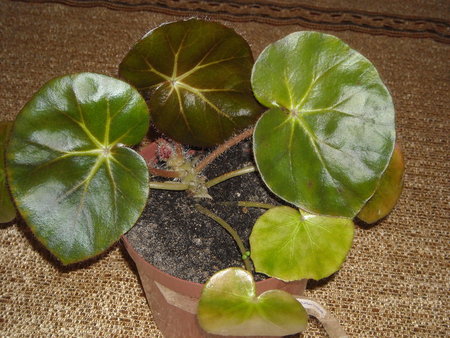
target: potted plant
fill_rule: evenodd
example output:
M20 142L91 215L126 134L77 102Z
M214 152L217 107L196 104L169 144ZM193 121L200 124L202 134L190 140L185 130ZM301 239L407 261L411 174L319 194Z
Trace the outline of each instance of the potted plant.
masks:
M11 192L17 208L38 239L65 265L95 256L107 249L134 225L146 204L149 188L188 191L192 199L205 200L210 198L209 188L223 180L256 171L271 192L290 206L271 206L251 225L250 248L246 247L229 224L199 202L194 204L201 217L210 218L226 229L238 243L246 269L234 267L217 272L205 285L197 308L200 326L211 334L232 335L284 335L301 331L306 326L306 312L298 301L286 292L275 290L256 295L252 269L288 283L309 278L321 279L337 271L345 259L353 238L353 217L375 223L393 208L401 190L403 164L399 150L394 153L395 135L394 107L388 91L371 63L336 37L316 32L296 32L270 45L261 54L254 65L250 49L244 39L230 29L218 24L197 20L188 20L164 25L150 32L132 48L120 65L120 74L128 83L97 74L83 73L57 78L45 84L25 106L15 121L6 153L6 171ZM148 165L140 155L128 147L138 144L147 132L149 121L148 107L155 127L174 140L198 149L223 144L204 158L196 157L176 143L168 146L168 155L160 157L165 167L150 166L151 173L169 178L149 181ZM202 173L211 161L237 143L251 136L255 164L208 181ZM166 298L176 297L189 308L189 300L162 288ZM131 85L140 90L146 101Z

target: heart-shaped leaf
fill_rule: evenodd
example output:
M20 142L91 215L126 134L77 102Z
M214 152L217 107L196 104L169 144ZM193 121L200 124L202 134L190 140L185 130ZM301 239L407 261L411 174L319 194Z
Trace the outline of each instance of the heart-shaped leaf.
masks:
M360 219L369 224L375 223L376 222L389 214L396 204L401 194L403 188L404 160L400 148L396 146L389 164L381 179L378 187L375 193L362 209L357 216Z
M354 227L352 219L336 217L313 215L301 210L298 211L289 207L283 206L270 209L258 218L252 231L250 238L251 253L255 268L259 272L287 281L306 279L313 279L318 280L330 275L339 269L352 245Z
M120 65L119 71L121 76L139 89L148 100L153 122L159 129L177 141L197 146L211 146L222 142L238 131L255 122L262 109L253 96L250 84L250 76L253 60L251 51L246 41L233 30L217 23L192 19L163 25L151 31L131 49Z
M67 264L83 260L101 253L110 246L133 225L144 208L148 193L148 171L144 160L134 151L124 146L137 144L147 131L149 122L148 108L139 93L125 82L101 75L89 73L83 73L53 79L43 86L25 106L17 117L12 133L7 155L7 167L12 193L19 211L36 236L62 263Z
M395 136L394 111L391 96L381 80L375 68L368 60L337 38L329 35L315 32L296 32L267 47L262 53L255 64L252 76L252 83L257 99L270 109L261 117L256 126L254 136L254 152L258 168L265 182L272 191L285 200L313 213L338 216L354 217L373 194L380 178L387 166L393 150Z
M16 217L16 211L13 203L8 189L5 168L5 150L12 126L12 122L0 122L0 223L6 223L11 221Z
M273 290L267 291L257 297L253 277L249 272L239 268L228 268L217 273L206 283L203 289L198 308L198 319L201 326L204 330L212 334L242 336L265 336L269 335L282 336L296 333L302 331L306 328L308 316L301 304L287 292L279 290Z

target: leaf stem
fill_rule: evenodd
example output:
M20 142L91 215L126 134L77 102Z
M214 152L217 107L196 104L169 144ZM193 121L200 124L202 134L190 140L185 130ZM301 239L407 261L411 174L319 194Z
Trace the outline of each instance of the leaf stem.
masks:
M329 338L348 338L348 336L340 324L336 317L335 317L325 308L314 300L310 298L301 296L293 295L302 305L308 314L308 315L316 317L321 323L328 334Z
M220 145L212 152L201 161L198 164L195 169L197 173L198 172L202 171L204 168L219 156L231 147L237 144L243 140L251 136L253 133L254 128L250 128L245 130L241 133L231 138L224 143Z
M180 143L176 142L175 141L174 146L176 155L181 158L183 157L183 149Z
M187 190L191 187L187 184L186 184L178 182L162 182L152 181L148 184L151 189L168 190L174 190L178 191Z
M168 178L176 178L180 177L180 173L177 171L175 171L160 169L149 166L149 170L152 175Z
M245 267L249 272L252 272L252 266L248 255L248 251L245 247L240 237L236 231L224 220L214 213L208 209L198 204L195 204L195 208L201 213L208 217L209 217L221 225L233 238L240 250Z
M277 205L276 205L265 203L250 201L226 201L224 202L218 202L218 204L225 206L233 207L234 206L243 207L260 208L265 209L269 209L277 207Z
M213 179L209 181L205 184L207 188L209 188L228 179L245 174L255 172L256 170L255 166L248 166L237 170L226 173Z

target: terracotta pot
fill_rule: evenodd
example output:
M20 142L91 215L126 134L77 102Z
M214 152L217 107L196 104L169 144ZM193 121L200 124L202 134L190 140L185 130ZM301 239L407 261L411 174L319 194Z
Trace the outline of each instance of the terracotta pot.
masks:
M144 259L132 246L124 235L122 239L126 249L136 265L147 300L152 310L153 318L159 328L165 337L169 338L186 337L192 338L199 337L223 337L220 336L208 334L199 327L196 316L196 311L203 284L196 283L180 279L161 271ZM302 295L305 289L307 280L286 283L273 278L270 278L256 283L257 293L259 294L267 290L274 289L281 289L296 295Z
M169 338L186 337L192 338L199 337L224 337L209 334L202 330L198 324L196 314L198 301L204 284L195 283L177 278L160 270L145 260L133 247L126 237L122 235L122 240L126 249L136 265L147 300L152 310L153 317L158 327L165 337ZM281 289L296 295L302 295L306 287L306 280L288 283L272 278L256 283L257 294L272 289ZM158 143L154 142L140 149L140 153L145 159L147 164L151 165L157 161L158 151Z

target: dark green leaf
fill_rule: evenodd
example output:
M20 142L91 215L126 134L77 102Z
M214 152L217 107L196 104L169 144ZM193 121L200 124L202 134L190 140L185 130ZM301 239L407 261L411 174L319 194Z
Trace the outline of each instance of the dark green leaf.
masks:
M393 150L395 135L394 110L391 97L374 67L368 60L335 37L317 32L298 32L290 35L266 48L255 63L252 79L252 83L257 99L270 108L257 123L254 135L254 149L257 166L266 184L277 195L303 209L319 214L354 217L374 192L381 176L387 166Z
M250 237L251 252L256 271L287 281L306 279L319 279L327 277L339 269L352 245L354 226L352 220L347 218L313 215L303 211L298 211L292 208L283 206L270 209L259 218L255 224Z
M144 208L148 193L148 172L145 162L138 154L124 146L137 144L147 131L149 120L147 105L138 92L126 83L103 75L84 73L54 79L45 84L24 107L18 116L12 134L7 156L8 168L12 193L19 211L36 236L58 259L67 264L83 260L101 253L119 239L121 235L131 228Z
M285 291L277 290L267 291L257 297L253 277L249 272L239 268L228 268L217 273L206 283L203 289L198 308L198 317L201 327L209 333L223 335L248 336L282 336L296 333L304 330L307 324L308 316L301 304L291 295Z
M16 215L16 211L7 185L7 181L5 169L5 150L9 137L12 127L12 122L0 122L0 223L6 223L12 221Z
M131 49L120 65L120 75L139 89L148 100L154 124L162 131L179 142L200 146L211 146L222 142L238 131L255 122L261 112L261 108L253 96L250 84L250 74L253 63L251 51L246 41L233 30L217 23L191 19L163 25L151 31Z

